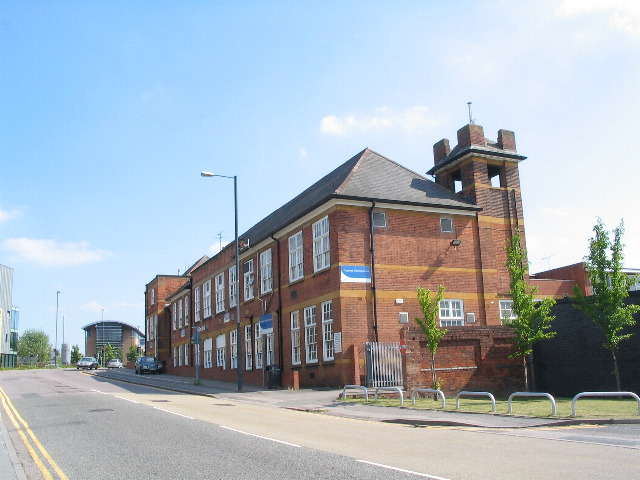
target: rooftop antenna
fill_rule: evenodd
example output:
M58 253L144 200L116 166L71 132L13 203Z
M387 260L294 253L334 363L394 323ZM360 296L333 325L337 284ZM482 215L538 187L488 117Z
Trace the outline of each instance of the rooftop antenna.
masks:
M222 231L217 234L217 235L219 239L219 248L221 252L222 250L222 241L221 243L222 235L223 231Z
M547 256L542 258L542 260L547 260L548 266L548 270L550 270L550 258L551 258L556 255L555 254L551 254Z
M475 123L472 117L472 110L471 108L472 102L468 101L470 102L467 102L468 108L469 118L469 122L470 124L474 124Z

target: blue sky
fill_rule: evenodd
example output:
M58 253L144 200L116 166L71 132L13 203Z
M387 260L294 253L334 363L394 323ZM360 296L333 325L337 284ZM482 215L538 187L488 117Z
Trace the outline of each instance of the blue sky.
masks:
M518 152L528 157L520 169L531 272L582 261L597 217L601 216L610 230L625 219L626 266L640 268L640 216L638 212L640 77L640 4L634 0L425 1L244 1L0 1L0 263L14 269L13 303L21 309L21 331L36 327L55 337L56 290L60 292L58 340L62 343L62 316L65 320L65 342L85 347L81 326L104 318L144 325L144 287L157 274L177 274L219 245L233 241L233 183L225 178L200 178L202 169L238 177L240 231L244 231L366 146L423 175L433 164L432 145L443 137L455 144L456 130L468 122L467 102L471 101L474 119L494 141L500 128L515 130Z

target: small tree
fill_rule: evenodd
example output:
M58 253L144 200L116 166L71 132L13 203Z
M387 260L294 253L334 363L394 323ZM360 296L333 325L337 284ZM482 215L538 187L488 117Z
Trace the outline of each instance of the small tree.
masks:
M105 366L108 361L109 361L114 358L116 358L114 349L112 345L111 344L107 344L105 348L104 355L104 360Z
M51 344L49 342L49 337L43 331L30 329L25 331L20 337L18 341L18 355L21 357L36 357L38 361L48 361L51 356L52 348Z
M507 260L507 265L510 275L510 291L513 302L512 311L516 317L503 320L514 329L514 340L516 347L516 351L508 357L513 358L522 357L523 363L525 388L529 392L530 384L528 373L527 357L531 356L533 344L538 341L554 337L557 333L549 330L554 317L549 314L556 301L548 297L541 302L534 301L534 296L537 291L537 287L530 287L526 281L528 269L526 250L522 249L520 232L518 229L506 246Z
M590 240L588 257L585 258L586 268L593 292L591 297L586 297L578 288L574 288L576 296L576 306L590 317L603 330L606 340L603 346L611 352L614 366L614 373L617 390L621 391L621 387L618 364L616 355L620 342L631 337L633 333L619 334L625 326L632 326L636 323L632 315L640 311L640 305L625 305L624 300L627 296L632 280L622 271L624 255L621 239L624 232L624 225L623 221L613 231L613 242L600 217L593 229L595 234ZM608 250L611 250L611 258L608 257Z
M423 314L423 318L416 317L415 321L421 329L426 338L427 346L430 352L430 364L432 379L432 389L440 389L440 383L437 378L435 359L436 352L441 340L446 334L448 330L440 328L438 321L439 304L442 299L445 286L439 285L437 294L433 300L431 298L431 291L422 287L417 287L418 300L420 304Z
M130 348L129 352L127 354L127 360L131 362L135 361L138 357L138 348L134 345L133 344Z
M79 345L74 345L73 347L72 345L71 358L71 363L77 363L82 357L82 355L79 349Z

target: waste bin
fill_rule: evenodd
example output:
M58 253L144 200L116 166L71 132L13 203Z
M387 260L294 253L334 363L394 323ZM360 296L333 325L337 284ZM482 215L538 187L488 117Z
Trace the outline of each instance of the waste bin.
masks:
M267 388L281 388L281 369L276 365L270 365L266 367L267 373Z

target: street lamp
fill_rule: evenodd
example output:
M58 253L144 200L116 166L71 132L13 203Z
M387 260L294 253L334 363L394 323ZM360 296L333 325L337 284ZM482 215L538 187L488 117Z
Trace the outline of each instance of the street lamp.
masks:
M58 335L58 319L59 301L59 297L60 291L57 291L56 296L56 312L55 333L55 341L54 354L54 358L55 368L57 368L57 351Z
M241 330L240 301L239 280L240 276L239 259L238 212L237 187L237 176L230 176L220 175L210 172L205 171L201 172L201 177L219 177L233 179L234 185L234 206L235 228L235 257L236 277L235 281L236 303L236 340L237 362L237 384L238 391L242 391L242 353Z
M105 336L104 313L104 307L101 314L103 316L101 317L102 323L102 337L101 348L102 348L100 356L101 358L102 367L104 367L104 356Z

